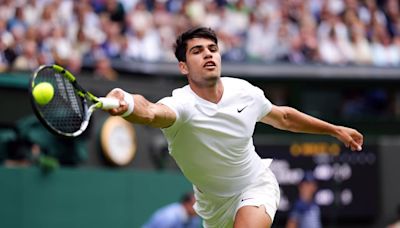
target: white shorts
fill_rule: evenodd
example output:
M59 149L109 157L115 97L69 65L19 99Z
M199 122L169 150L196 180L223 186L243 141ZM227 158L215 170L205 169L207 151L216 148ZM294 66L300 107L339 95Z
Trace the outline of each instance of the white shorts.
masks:
M232 228L237 211L244 206L256 206L258 207L262 205L265 207L267 213L273 221L275 214L277 210L280 198L280 193L278 183L274 175L270 169L266 166L266 171L261 175L257 181L246 188L243 192L231 197L219 197L203 193L194 186L194 190L196 201L194 208L197 213L203 220L203 226L206 228Z

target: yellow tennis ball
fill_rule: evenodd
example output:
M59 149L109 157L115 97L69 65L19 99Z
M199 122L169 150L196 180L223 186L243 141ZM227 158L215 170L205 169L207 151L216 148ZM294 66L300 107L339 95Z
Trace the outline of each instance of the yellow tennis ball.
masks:
M35 101L40 105L45 105L49 103L53 98L54 94L54 89L52 85L50 83L46 82L44 82L37 84L33 89L32 94L33 96Z

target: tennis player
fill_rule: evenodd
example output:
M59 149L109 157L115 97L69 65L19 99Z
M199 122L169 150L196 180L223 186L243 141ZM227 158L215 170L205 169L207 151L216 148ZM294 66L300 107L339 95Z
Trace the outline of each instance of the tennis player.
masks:
M166 97L154 104L137 94L130 94L120 89L114 89L106 96L120 99L120 107L109 111L113 115L121 115L128 121L160 128L167 139L170 153L186 177L193 184L196 200L194 209L203 220L204 227L258 227L263 228L271 226L277 209L280 195L278 184L274 175L269 168L270 160L262 160L255 151L252 137L256 123L261 122L279 129L295 132L330 135L337 138L352 150L361 150L363 136L354 129L334 125L307 115L292 108L273 105L265 96L262 90L241 79L221 77L221 57L215 32L208 28L200 27L187 30L176 39L175 52L180 72L188 78L188 85L174 90L171 97Z

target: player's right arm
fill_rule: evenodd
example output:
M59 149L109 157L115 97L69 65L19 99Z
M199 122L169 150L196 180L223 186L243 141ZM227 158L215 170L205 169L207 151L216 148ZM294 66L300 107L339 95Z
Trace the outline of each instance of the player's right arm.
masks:
M120 103L120 107L118 108L109 110L110 115L121 115L128 110L128 103L125 101L128 99L123 96L133 96L134 102L134 110L129 116L123 117L127 120L133 123L144 124L152 127L161 128L165 128L171 126L175 122L176 118L176 114L172 109L165 105L157 103L153 103L149 101L141 95L135 94L129 94L120 89L116 88L111 91L107 94L107 97L119 99Z

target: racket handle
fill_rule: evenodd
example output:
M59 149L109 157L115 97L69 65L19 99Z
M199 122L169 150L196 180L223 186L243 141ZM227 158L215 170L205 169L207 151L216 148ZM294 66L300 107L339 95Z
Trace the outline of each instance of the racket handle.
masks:
M114 98L110 98L102 97L98 99L101 101L102 105L101 109L105 110L109 110L114 108L118 108L120 105L119 100Z

